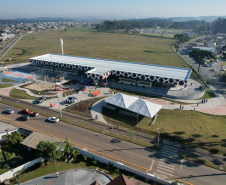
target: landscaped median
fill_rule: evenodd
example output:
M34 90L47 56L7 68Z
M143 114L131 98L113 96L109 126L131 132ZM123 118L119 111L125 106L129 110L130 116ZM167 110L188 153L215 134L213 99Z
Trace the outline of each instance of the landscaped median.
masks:
M5 88L13 86L12 84L0 84L0 88Z

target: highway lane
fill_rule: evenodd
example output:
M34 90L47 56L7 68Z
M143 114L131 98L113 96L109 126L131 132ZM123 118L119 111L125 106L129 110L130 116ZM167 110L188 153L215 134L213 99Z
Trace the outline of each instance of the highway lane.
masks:
M6 122L11 123L20 127L27 129L44 133L49 135L56 136L61 139L64 139L65 137L69 137L73 145L74 145L80 148L85 148L91 152L118 162L120 162L126 165L146 173L156 173L156 170L159 165L159 159L163 159L159 155L161 151L157 152L129 143L112 138L102 134L97 133L87 130L71 125L60 122L58 123L51 123L45 122L46 118L41 116L35 117L36 118L31 117L30 121L21 121L17 118L21 115L17 114L20 109L12 108L16 111L13 115L0 114L0 120ZM225 184L226 175L211 175L222 173L216 170L213 170L202 166L196 165L192 166L186 163L183 164L183 170L180 169L180 164L178 160L173 162L175 169L173 176L169 178L178 178L184 181L187 181L192 184L216 184ZM0 113L8 107L8 106L0 104ZM161 164L163 168L165 168L163 164ZM209 170L208 172L204 171L207 169ZM167 170L170 170L169 166Z

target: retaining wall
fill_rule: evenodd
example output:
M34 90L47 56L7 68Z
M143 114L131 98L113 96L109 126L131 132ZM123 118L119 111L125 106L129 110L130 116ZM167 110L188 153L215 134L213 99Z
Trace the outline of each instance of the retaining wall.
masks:
M26 169L36 164L37 163L42 162L43 160L43 158L39 157L41 158L38 158L29 162L26 163L18 167L11 170L0 175L0 183L4 182L5 180L10 179L17 175L18 172L24 169Z

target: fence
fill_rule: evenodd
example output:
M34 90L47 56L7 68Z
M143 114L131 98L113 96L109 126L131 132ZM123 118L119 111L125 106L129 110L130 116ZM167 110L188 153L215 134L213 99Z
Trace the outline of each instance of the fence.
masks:
M36 164L37 163L39 163L43 161L43 158L39 157L41 158L38 158L29 162L26 163L22 165L7 172L0 175L0 181L1 183L8 179L10 179L16 176L18 172L24 169L26 169Z

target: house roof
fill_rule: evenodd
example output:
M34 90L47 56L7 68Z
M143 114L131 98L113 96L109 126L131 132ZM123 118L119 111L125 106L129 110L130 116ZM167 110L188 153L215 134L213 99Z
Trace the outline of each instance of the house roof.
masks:
M153 118L162 107L162 105L156 104L149 101L146 101L142 99L137 98L133 96L126 95L121 93L118 93L113 96L105 100L105 102L125 109L138 114L148 117Z
M168 66L157 65L141 63L122 61L103 59L85 57L54 54L47 54L39 56L31 58L30 57L30 61L33 60L45 61L57 63L75 65L87 67L96 68L97 70L92 72L96 72L98 74L102 74L103 72L111 70L120 71L131 73L135 73L139 74L157 76L161 77L177 79L182 80L187 80L190 76L192 70L187 68L174 67Z
M6 133L6 130L11 131L16 130L20 129L19 128L10 124L2 122L0 122L0 135L2 133Z
M91 184L89 185L101 185L96 181Z
M39 143L41 141L46 141L46 142L48 141L52 143L56 143L57 145L57 149L60 149L61 148L63 143L62 142L61 140L53 137L51 137L47 135L42 134L37 132L34 132L31 134L22 141L21 144L22 144L31 148L36 149L36 147Z
M118 176L110 182L106 185L134 185L134 183L129 180L124 174L121 174Z

